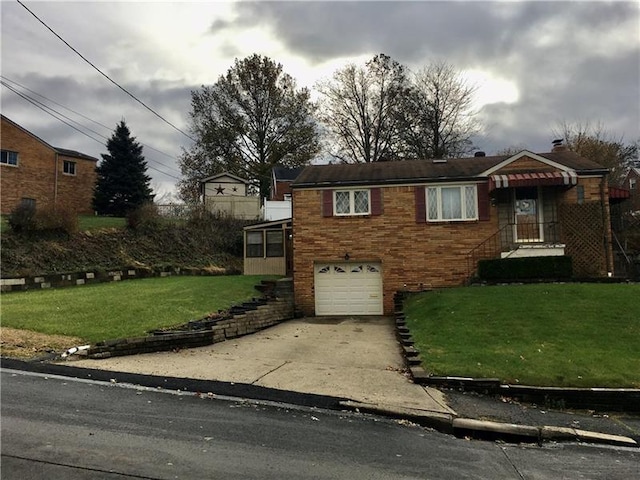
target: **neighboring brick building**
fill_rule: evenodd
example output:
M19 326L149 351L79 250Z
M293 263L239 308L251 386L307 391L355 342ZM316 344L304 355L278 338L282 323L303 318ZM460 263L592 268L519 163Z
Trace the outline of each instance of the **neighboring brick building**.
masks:
M271 187L270 200L275 201L281 201L291 199L291 185L292 183L304 169L306 167L289 168L277 166L272 169Z
M463 285L475 271L478 260L483 258L555 255L571 255L574 261L574 274L578 276L606 276L612 267L610 220L608 214L607 169L572 152L559 150L540 154L524 151L512 156L487 157L482 154L472 158L310 166L301 173L293 184L293 250L295 304L305 315L360 314L389 314L393 312L393 297L397 290Z
M37 207L56 205L71 209L80 214L93 214L92 200L96 176L96 165L97 159L75 151L53 147L6 117L1 115L0 143L1 147L0 176L1 180L1 214L8 214L22 202L33 204Z
M640 211L640 168L633 167L629 171L625 177L622 183L622 188L627 189L630 195L630 209L633 211Z

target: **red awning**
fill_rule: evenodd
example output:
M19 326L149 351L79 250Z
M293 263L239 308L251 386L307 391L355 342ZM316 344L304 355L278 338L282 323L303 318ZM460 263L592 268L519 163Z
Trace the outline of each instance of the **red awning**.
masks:
M502 175L492 175L490 178L490 185L491 189L500 188L525 187L532 186L569 186L576 185L577 181L577 176L575 172L533 172L531 173L512 174Z

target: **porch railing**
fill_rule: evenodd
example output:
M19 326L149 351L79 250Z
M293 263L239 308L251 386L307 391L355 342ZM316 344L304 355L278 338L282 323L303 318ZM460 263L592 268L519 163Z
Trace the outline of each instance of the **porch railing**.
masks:
M467 256L468 272L468 278L470 279L475 275L477 268L478 260L497 258L504 252L509 252L514 251L524 245L547 244L556 244L561 243L561 234L559 222L555 221L550 222L514 223L508 223L502 226L499 230L468 252Z

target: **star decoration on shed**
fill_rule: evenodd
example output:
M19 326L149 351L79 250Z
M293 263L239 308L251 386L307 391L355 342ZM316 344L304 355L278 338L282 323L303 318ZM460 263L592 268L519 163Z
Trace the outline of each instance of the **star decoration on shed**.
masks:
M223 194L223 193L225 189L220 184L215 190L217 195Z

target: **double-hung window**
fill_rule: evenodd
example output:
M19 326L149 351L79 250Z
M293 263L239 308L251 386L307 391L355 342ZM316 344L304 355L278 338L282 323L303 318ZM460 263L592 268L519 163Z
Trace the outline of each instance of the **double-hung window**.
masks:
M370 190L337 190L333 192L334 198L334 214L337 216L367 215L371 213Z
M63 173L69 175L76 175L76 162L66 161L66 159L63 163Z
M252 232L247 232L246 251L246 256L249 258L264 257L264 250L263 231L256 231Z
M266 230L264 231L251 231L247 232L246 241L246 258L252 258L277 257L284 257L284 232L281 230Z
M478 220L478 211L477 188L474 183L473 185L435 186L430 186L426 187L426 200L427 220L431 222L444 221L455 221Z
M13 166L17 166L18 164L18 152L11 151L5 150L1 150L0 163Z
M284 257L283 230L271 230L273 231L266 230L266 257Z

